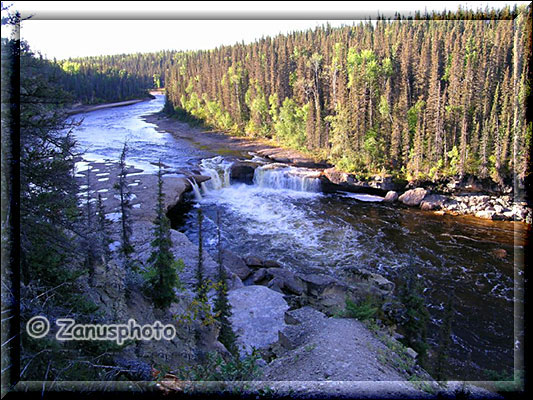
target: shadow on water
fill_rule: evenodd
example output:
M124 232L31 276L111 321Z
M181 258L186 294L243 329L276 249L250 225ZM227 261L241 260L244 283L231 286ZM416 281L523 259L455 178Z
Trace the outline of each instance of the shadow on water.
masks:
M452 345L449 371L451 379L484 379L483 369L511 372L513 365L513 296L521 296L520 292L514 293L514 271L523 272L523 260L519 257L513 258L513 254L523 254L528 244L528 231L524 224L481 220L469 217L440 216L419 210L377 203L365 203L349 197L263 188L236 184L208 193L200 203L205 215L205 247L213 252L216 245L215 212L221 210L223 245L241 255L256 255L265 259L276 259L286 267L303 273L320 272L332 274L345 267L362 267L381 274L398 283L407 273L409 262L413 259L413 270L424 282L426 302L432 317L429 335L430 342L435 345L444 314L444 305L450 291L456 295L455 317L452 327ZM81 147L89 152L83 158L92 160L117 159L126 139L131 147L128 162L148 173L157 169L152 164L162 158L174 170L196 168L208 152L192 141L155 130L154 125L140 120L140 115L160 110L164 102L163 96L158 96L155 100L121 108L96 111L86 115L83 125L74 133ZM174 228L186 233L193 241L197 240L195 207L199 204L187 193L184 201L167 212ZM233 150L208 149L234 157Z
M220 209L222 216L222 235L224 246L241 255L256 255L265 259L276 259L288 268L304 273L321 272L335 275L339 269L353 266L368 269L381 274L398 284L410 273L416 274L423 284L425 301L432 318L428 331L428 340L432 348L436 348L449 294L455 293L455 313L452 325L452 341L448 371L451 380L485 380L485 370L512 372L514 352L513 309L514 250L527 245L527 232L524 225L511 222L482 221L478 219L438 215L420 210L378 203L363 202L337 195L312 195L283 191L261 190L255 186L234 185L206 195L201 203L206 223L204 229L205 247L210 251L215 251L215 213ZM190 199L188 215L173 224L193 240L197 241L196 216Z

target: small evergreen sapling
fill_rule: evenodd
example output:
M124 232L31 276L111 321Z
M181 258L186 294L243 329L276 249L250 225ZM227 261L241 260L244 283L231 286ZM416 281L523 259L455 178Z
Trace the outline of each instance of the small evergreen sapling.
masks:
M119 164L120 170L118 178L118 182L114 185L114 188L119 191L120 208L121 216L121 239L122 243L121 247L121 251L125 258L127 265L131 264L129 257L134 250L133 246L131 245L130 238L132 232L130 222L131 205L130 200L131 194L128 190L126 177L127 177L126 157L128 149L127 143L124 143L120 158Z
M236 343L236 335L233 330L230 318L232 314L231 307L227 294L227 286L225 269L222 262L222 252L220 226L220 217L217 211L217 235L218 241L217 245L218 249L218 274L217 291L214 306L215 315L220 324L219 340L234 357L239 358L239 352Z
M106 266L110 259L111 255L109 246L112 241L110 237L110 227L111 221L107 219L105 215L105 211L101 194L98 194L97 203L97 225L99 236L99 246L101 250L101 255Z
M148 275L148 282L150 290L150 294L155 304L162 309L167 308L172 302L176 301L175 288L181 288L181 283L178 276L178 272L183 268L183 264L182 260L175 260L172 251L172 244L170 228L170 222L164 211L164 200L162 172L161 163L159 163L158 180L158 196L156 208L156 217L154 220L154 238L151 244L153 250L148 261L151 265Z
M204 277L203 254L203 238L202 229L203 215L200 207L198 210L198 238L199 242L198 247L198 259L196 275L196 291L197 297L201 302L207 295L207 286Z

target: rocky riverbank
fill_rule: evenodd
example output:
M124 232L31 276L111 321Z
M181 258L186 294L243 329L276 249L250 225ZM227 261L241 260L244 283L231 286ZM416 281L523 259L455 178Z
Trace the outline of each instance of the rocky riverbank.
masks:
M73 115L77 114L90 112L108 108L120 107L134 104L145 101L150 100L154 98L151 93L150 96L146 98L142 99L136 99L118 102L109 103L94 105L85 105L80 103L75 105L66 111L67 115Z
M259 361L262 373L258 382L248 384L234 383L231 387L244 393L260 393L267 387L279 396L291 392L301 397L342 394L359 397L361 389L370 397L396 398L401 397L426 398L429 393L446 392L453 395L453 390L440 388L423 370L416 366L415 355L403 352L395 339L382 331L372 332L362 323L353 319L334 317L344 308L346 297L357 299L370 294L389 297L395 286L383 277L363 270L346 270L343 279L321 274L297 274L283 267L274 260L262 260L256 257L244 258L224 250L223 263L229 277L229 297L233 310L232 323L238 335L243 355L255 348L259 350L262 357ZM114 260L108 268L98 268L96 282L88 291L110 321L125 321L132 317L142 324L158 320L169 323L186 314L193 300L198 248L182 233L172 230L173 254L184 261L185 269L179 274L184 286L178 294L179 302L172 305L168 311L157 310L145 296L133 276L127 276ZM128 370L132 379L152 380L153 365L165 364L176 367L198 363L206 353L215 351L225 356L228 352L218 340L218 329L216 325L205 327L193 323L178 325L178 337L171 342L140 342L125 348L117 357L116 362ZM151 252L152 224L155 213L157 177L130 167L128 179L131 192L134 257L145 264ZM113 248L118 247L119 229L118 199L113 186L117 182L118 165L111 161L84 165L76 172L81 185L80 202L101 195L107 218L112 221ZM165 205L168 210L173 208L191 188L191 180L201 181L208 178L192 174L185 176L170 175L164 178ZM229 389L227 384L211 387L207 384L177 381L171 373L157 386L166 391L188 391L199 393ZM215 279L217 264L210 255L204 252L204 265L207 278ZM469 387L470 392L485 395L492 395L476 387ZM407 380L414 376L427 382L418 384ZM91 177L87 186L87 172Z
M513 196L513 187L500 187L490 182L481 182L471 177L466 177L462 180L450 179L437 185L429 182L413 189L414 184L388 177L384 178L379 176L372 180L362 181L358 180L352 175L331 168L323 171L323 188L327 191L341 190L366 193L384 196L384 202L402 204L413 207L418 207L425 211L433 211L438 214L463 215L468 215L491 220L519 221L531 224L533 213L522 195Z
M297 151L278 147L270 142L254 139L229 136L219 132L207 132L200 128L192 128L186 123L178 121L161 113L143 116L145 120L156 125L157 129L194 142L198 147L229 156L237 160L231 168L231 180L252 184L254 169L263 164L245 160L254 154L267 162L275 162L291 166L314 169L320 179L322 191L326 193L345 192L368 194L380 196L387 202L419 207L423 210L434 212L438 214L467 215L490 220L518 221L531 224L533 213L524 196L513 192L513 188L509 186L501 187L489 180L481 181L468 176L460 180L452 179L436 183L428 182L420 184L419 196L414 200L404 200L412 197L414 183L389 177L376 176L371 179L360 179L356 175L339 171L328 163L315 160Z
M464 215L468 215L489 220L512 221L524 222L528 224L532 224L532 212L525 201L513 200L510 195L492 196L476 193L461 193L454 195L445 195L432 193L426 189L421 187L408 190L400 195L394 191L389 191L385 197L384 201L392 203L396 202L413 207L419 207L424 211L432 211L437 214Z

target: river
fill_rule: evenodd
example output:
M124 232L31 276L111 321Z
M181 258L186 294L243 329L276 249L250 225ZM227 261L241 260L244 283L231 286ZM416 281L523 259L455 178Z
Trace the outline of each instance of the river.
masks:
M454 298L455 313L452 325L452 339L448 377L452 380L484 380L484 370L513 373L515 340L514 296L520 299L522 292L515 288L515 281L523 271L522 254L528 238L524 224L488 221L465 217L441 216L415 209L409 209L379 202L371 196L358 196L351 194L322 194L312 178L305 178L306 171L288 171L284 169L256 171L255 184L231 183L226 171L232 160L165 132L158 132L153 125L141 119L141 115L161 110L164 102L163 96L157 94L156 99L124 107L101 110L75 116L84 120L74 134L88 161L117 160L126 139L129 149L127 162L149 173L155 172L154 163L161 159L171 170L190 169L203 169L205 173L218 173L219 182L205 184L200 198L188 196L188 212L178 227L197 242L195 207L202 207L206 216L204 236L208 250L214 251L216 244L214 221L217 210L221 212L222 239L224 246L242 255L252 255L277 260L287 268L301 272L323 272L335 275L337 270L350 266L361 267L381 274L398 284L406 279L406 275L417 276L424 286L424 294L431 317L428 342L435 348L444 316L444 306L451 293ZM507 252L506 258L498 258L493 251L502 248ZM516 320L520 328L521 317L518 312ZM521 328L515 334L521 337Z

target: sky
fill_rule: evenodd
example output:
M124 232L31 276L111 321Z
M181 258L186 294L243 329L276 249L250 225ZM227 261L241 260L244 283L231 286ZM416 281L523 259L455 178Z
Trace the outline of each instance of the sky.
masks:
M473 9L489 7L501 8L507 4L528 4L528 1L511 2L507 1L395 2L391 1L371 2L344 2L340 1L300 2L154 2L53 2L12 1L12 9L20 11L23 16L34 15L31 19L21 23L21 38L27 41L32 49L51 59L65 59L72 57L172 50L187 50L210 49L243 41L249 43L262 37L303 30L327 23L333 26L351 25L354 21L382 13L391 15L397 12L407 15L416 11L455 10L460 6ZM2 29L2 36L6 36L7 30Z

